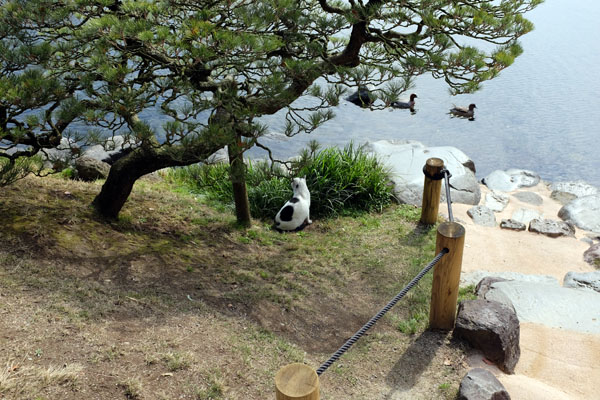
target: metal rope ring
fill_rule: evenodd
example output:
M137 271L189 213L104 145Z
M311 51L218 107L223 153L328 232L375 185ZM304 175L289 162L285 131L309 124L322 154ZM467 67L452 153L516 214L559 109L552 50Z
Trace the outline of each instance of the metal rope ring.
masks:
M443 169L439 172L435 174L430 174L427 170L425 165L423 168L423 172L426 177L432 180L441 180L445 178L446 173L447 173L449 178L451 176L450 172L446 169L445 168Z

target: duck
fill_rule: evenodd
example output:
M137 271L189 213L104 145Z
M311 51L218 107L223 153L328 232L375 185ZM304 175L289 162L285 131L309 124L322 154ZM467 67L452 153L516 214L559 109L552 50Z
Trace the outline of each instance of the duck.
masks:
M477 108L475 104L471 104L467 107L463 107L455 106L451 109L450 110L450 114L461 117L472 119L474 118L474 109Z
M391 106L395 108L406 109L414 109L415 103L414 99L418 97L418 96L414 93L410 95L410 100L407 102L400 101L396 101L391 103Z

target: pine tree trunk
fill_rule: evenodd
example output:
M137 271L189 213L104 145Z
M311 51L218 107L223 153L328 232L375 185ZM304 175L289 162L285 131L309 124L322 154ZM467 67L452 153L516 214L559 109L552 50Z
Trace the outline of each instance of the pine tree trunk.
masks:
M247 227L251 227L251 217L246 182L246 174L242 148L241 137L238 135L235 145L229 145L228 150L230 165L230 178L232 183L236 214L237 222L241 225Z
M140 148L115 162L112 166L106 181L101 190L92 203L95 208L103 217L111 219L116 219L119 213L129 196L137 179L147 174L168 166L169 163L159 158L152 152L147 152Z
M228 141L225 136L218 141L204 142L182 146L156 147L151 144L140 147L114 163L111 168L108 177L101 190L92 203L99 214L106 218L116 219L132 190L137 179L149 173L168 167L191 165L191 164L202 161L218 150L224 147Z

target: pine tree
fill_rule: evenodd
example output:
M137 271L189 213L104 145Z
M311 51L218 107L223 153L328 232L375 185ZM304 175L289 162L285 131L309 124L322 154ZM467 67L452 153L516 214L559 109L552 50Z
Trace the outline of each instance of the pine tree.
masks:
M426 73L445 80L453 94L472 92L511 64L522 51L517 39L534 28L523 16L542 0L461 1L423 0L388 1L216 0L0 0L0 157L10 160L35 155L62 142L86 144L121 135L136 149L116 162L93 204L103 216L116 218L138 177L165 167L187 165L202 161L217 150L228 145L234 187L242 191L235 195L239 221L250 224L245 190L243 152L259 143L267 127L256 121L258 117L286 109L286 135L312 130L334 117L331 109L349 86L372 85L384 104L390 104L409 88L414 77ZM302 96L312 97L311 107L295 108L293 102Z

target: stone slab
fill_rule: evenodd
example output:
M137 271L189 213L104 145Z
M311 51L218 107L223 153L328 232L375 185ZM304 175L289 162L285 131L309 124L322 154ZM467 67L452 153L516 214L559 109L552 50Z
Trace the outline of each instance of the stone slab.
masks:
M510 281L492 283L485 296L486 299L513 305L521 322L531 322L541 324L546 326L565 329L579 332L600 334L600 293L561 287L554 284L546 284L538 282Z

